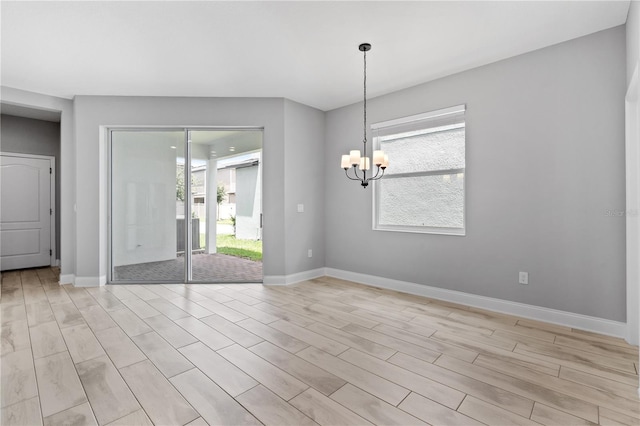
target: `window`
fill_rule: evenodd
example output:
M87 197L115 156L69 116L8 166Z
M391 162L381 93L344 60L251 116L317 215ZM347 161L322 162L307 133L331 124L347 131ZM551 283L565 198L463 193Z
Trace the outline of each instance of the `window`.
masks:
M375 149L383 149L390 159L390 165L383 178L375 183L374 194L374 229L393 231L465 235L465 106L463 105L404 118L378 123L372 125Z

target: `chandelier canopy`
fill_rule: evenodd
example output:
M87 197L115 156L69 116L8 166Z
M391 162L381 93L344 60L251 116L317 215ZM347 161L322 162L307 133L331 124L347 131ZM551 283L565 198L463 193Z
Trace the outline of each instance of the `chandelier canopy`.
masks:
M367 156L367 100L366 91L367 87L366 74L366 57L367 51L371 50L371 44L367 43L363 43L359 45L359 50L363 52L364 60L364 86L363 121L363 151L362 156L360 150L351 150L348 155L342 155L341 160L341 166L345 171L347 178L351 180L359 181L362 187L366 188L370 181L382 178L385 170L388 166L389 162L388 156L381 150L377 150L373 151L373 162ZM376 165L376 173L370 172L371 176L367 177L367 171L371 169L371 164ZM352 175L348 172L353 169Z

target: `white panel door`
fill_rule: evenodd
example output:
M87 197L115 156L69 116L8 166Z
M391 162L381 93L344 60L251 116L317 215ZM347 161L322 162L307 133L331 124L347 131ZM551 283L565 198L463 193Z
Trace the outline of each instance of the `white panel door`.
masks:
M8 270L51 265L51 234L51 161L47 159L2 155L0 159L0 270Z

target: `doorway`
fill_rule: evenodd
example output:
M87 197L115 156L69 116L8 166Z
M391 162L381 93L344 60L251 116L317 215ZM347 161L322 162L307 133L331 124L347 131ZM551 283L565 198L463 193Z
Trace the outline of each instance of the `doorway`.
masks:
M110 283L176 283L262 282L262 129L213 129L180 128L176 129L109 129L110 169L110 228ZM255 256L246 247L259 248L259 256ZM229 169L233 169L234 182L229 180Z
M54 244L55 240L55 220L54 211L55 189L55 157L7 153L3 153L0 157L0 218L0 270L20 269L44 266L55 266Z

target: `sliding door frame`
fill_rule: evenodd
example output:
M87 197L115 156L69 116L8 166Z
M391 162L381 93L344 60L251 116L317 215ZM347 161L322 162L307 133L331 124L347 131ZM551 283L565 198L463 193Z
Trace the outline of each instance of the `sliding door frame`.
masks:
M184 253L185 259L184 282L189 283L191 282L192 274L192 249L193 235L192 218L191 214L192 210L191 206L192 194L191 182L192 180L192 164L191 135L191 129L185 129L185 163L184 172L185 200L184 204L185 212L184 211L185 217L184 223L185 229L185 249Z
M107 126L106 130L108 138L107 148L108 152L107 159L107 169L108 173L107 182L107 242L108 264L109 273L107 279L107 284L167 284L176 283L176 280L147 280L141 282L137 280L114 280L115 267L113 263L113 225L112 221L113 195L113 148L112 137L114 132L122 131L131 132L184 132L184 147L185 169L184 173L185 189L185 201L184 206L185 257L185 263L183 283L188 284L195 283L206 284L206 281L192 281L192 244L193 240L191 215L192 207L190 202L192 193L191 180L192 173L191 168L192 153L191 146L191 131L260 131L264 133L264 126Z

